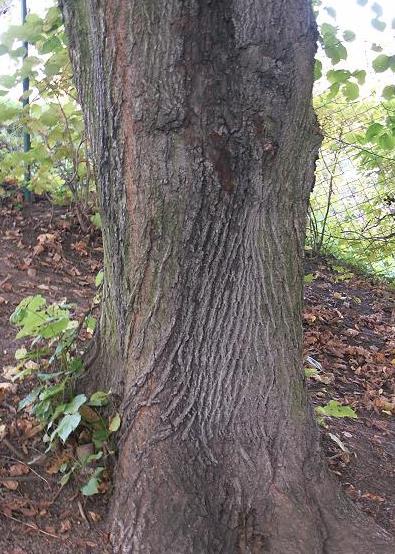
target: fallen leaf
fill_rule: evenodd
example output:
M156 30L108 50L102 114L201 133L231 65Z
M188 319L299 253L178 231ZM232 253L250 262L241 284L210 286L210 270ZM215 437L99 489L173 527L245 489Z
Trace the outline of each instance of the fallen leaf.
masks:
M19 485L18 481L9 480L7 481L1 481L1 475L0 477L0 484L6 488L10 490L15 490L17 489Z
M101 520L101 518L100 514L97 513L92 511L88 511L88 513L93 522L95 522L95 523Z
M13 465L8 469L9 475L14 477L16 476L20 476L28 474L30 470L29 469L25 464L19 463L17 463Z
M385 498L384 498L380 496L369 492L365 492L365 493L361 495L361 498L366 498L374 502L385 502Z
M63 450L63 451L53 457L50 461L45 470L47 474L51 474L50 475L58 473L62 465L68 462L73 458L72 453L68 450Z
M13 380L17 374L18 375L20 372L20 366L5 366L3 369L3 373L5 378L8 379Z
M0 382L0 402L7 396L11 394L15 394L17 390L17 385L7 382Z
M72 526L70 520L68 519L61 521L60 527L59 531L61 532L59 533L65 533L71 530Z
M345 332L348 336L353 337L355 337L359 335L361 333L357 330L352 328L347 328Z
M5 437L7 433L7 429L5 424L0 424L0 441Z
M87 444L79 445L76 449L76 454L78 459L81 461L85 460L86 458L94 453L94 447L93 443L89 443Z

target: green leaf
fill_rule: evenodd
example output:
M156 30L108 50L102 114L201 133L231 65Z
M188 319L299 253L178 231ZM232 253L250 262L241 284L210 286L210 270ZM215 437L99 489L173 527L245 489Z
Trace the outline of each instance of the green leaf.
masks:
M336 27L328 23L324 22L321 26L320 28L320 32L324 39L336 37L337 29Z
M73 470L70 470L70 471L64 474L60 480L60 484L62 488L63 487L68 483L73 472Z
M25 24L21 26L18 36L19 39L24 40L32 44L34 44L40 37L42 30L43 20L37 15L31 12L26 18Z
M316 407L316 413L320 415L331 417L335 417L339 418L346 417L352 418L354 419L358 417L355 411L350 407L341 405L338 401L332 400L324 406L320 406Z
M8 53L9 50L7 46L3 44L0 44L0 56Z
M93 393L90 398L88 404L88 405L93 406L104 406L108 404L109 398L109 394L103 391L98 391L94 393Z
M15 355L16 360L22 360L26 357L28 353L26 348L24 347L21 348L16 350Z
M57 321L51 322L44 326L39 329L41 336L45 338L52 338L57 337L62 334L63 331L66 330L69 324L70 320L67 316Z
M39 119L44 125L49 127L55 125L59 123L60 117L59 111L56 106L50 105L40 114Z
M92 435L92 440L96 448L96 449L100 449L107 440L108 440L109 436L109 431L104 428L100 428L102 429L95 430Z
M338 93L340 89L340 84L338 83L333 83L329 88L329 92L327 96L328 101L334 98Z
M16 85L16 74L12 75L6 75L0 76L0 86L9 89Z
M315 275L313 274L308 274L304 276L304 282L305 284L309 284L312 283L315 278Z
M314 80L319 80L322 76L322 63L320 60L316 59L315 58L314 71Z
M354 41L356 37L355 33L353 31L349 30L345 30L343 33L343 37L345 41L350 42Z
M371 20L371 25L376 29L379 31L384 31L386 27L386 23L380 20L377 17Z
M378 137L378 142L379 146L385 150L392 150L395 146L395 138L392 134L386 133L384 133Z
M63 392L65 385L64 382L57 384L47 388L43 390L43 391L40 395L40 401L45 400L49 398L51 398Z
M109 425L109 429L110 433L112 433L116 432L120 428L121 422L121 418L119 414L120 413L116 413L111 420Z
M103 454L103 451L99 451L98 453L89 455L85 460L86 465L87 464L91 464L90 463L98 460L102 458Z
M38 310L38 309L43 307L46 303L45 299L40 295L36 295L34 296L30 296L23 299L14 311L10 318L10 323L14 325L21 325L25 320L29 318L29 314Z
M380 54L373 60L372 65L373 68L375 72L380 73L385 71L389 68L390 64L390 57L384 54Z
M46 54L57 51L58 50L63 47L63 46L58 36L53 36L49 38L49 39L45 41L40 49L40 53L42 54Z
M371 124L368 128L365 135L367 141L370 141L378 135L383 131L384 127L382 124L376 122L376 123Z
M95 286L98 288L103 282L104 276L104 272L105 271L101 270L97 273L95 280Z
M27 52L25 47L24 46L20 46L22 47L19 47L10 51L9 54L12 58L17 59L22 57L26 55Z
M101 229L102 227L101 218L100 213L96 212L95 214L90 217L90 219L92 223L97 229Z
M310 378L316 375L317 375L318 372L316 368L311 367L308 367L304 368L304 374L306 378Z
M87 330L93 332L96 326L96 318L92 317L93 316L89 316L85 318L85 323Z
M90 478L88 482L84 485L80 489L83 495L87 496L91 496L96 494L99 492L98 487L100 483L100 479L99 479L101 474L104 470L104 467L98 467L95 471L94 475Z
M51 407L51 401L50 399L46 399L35 404L32 413L39 419L43 420L47 420L48 418Z
M65 406L64 411L67 414L72 414L77 413L80 407L86 402L87 398L84 394L80 394L76 396Z
M327 72L326 76L328 80L331 84L336 83L343 83L347 81L350 78L351 74L348 70L341 69L339 70L334 70L332 69Z
M72 371L73 372L79 372L83 367L83 362L81 358L76 357L71 359L68 365L68 370Z
M371 9L376 15L378 17L382 15L383 15L383 10L381 6L376 2L372 5Z
M42 387L38 387L32 391L24 398L19 402L18 406L18 410L21 410L27 406L30 405L36 401L42 389Z
M55 420L62 414L63 414L67 405L68 404L63 403L62 404L58 404L55 409L55 410L52 415L50 421L48 425L47 430L49 430Z
M329 6L324 8L330 17L335 18L336 18L336 10L332 7Z
M395 96L395 85L389 85L383 88L382 95L386 100L389 100Z
M36 65L40 64L40 59L34 56L29 56L23 60L23 62L22 66L20 70L20 73L23 78L25 77L29 77L35 74L34 70L33 69Z
M62 371L58 372L50 373L44 373L38 372L37 374L37 378L45 382L48 381L53 380L58 378L59 376L64 375L64 372Z
M352 73L352 76L356 78L358 82L359 85L363 85L365 83L366 77L366 71L364 70L357 70Z
M359 87L356 83L348 82L342 87L342 91L347 100L352 101L359 97Z
M65 443L70 435L78 426L81 420L81 416L80 413L68 414L63 417L58 426L55 433L59 436L63 443Z
M49 8L44 21L43 30L47 33L57 27L61 24L61 17L59 8L56 6L52 6L54 7Z
M347 59L347 49L340 43L333 43L335 44L330 44L326 46L325 47L325 52L327 56L331 59L333 65L335 65L341 61L342 59L345 60Z

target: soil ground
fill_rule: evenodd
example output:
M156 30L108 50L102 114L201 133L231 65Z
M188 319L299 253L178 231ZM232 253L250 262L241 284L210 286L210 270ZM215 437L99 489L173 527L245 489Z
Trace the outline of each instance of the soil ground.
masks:
M306 271L311 281L305 288L305 366L311 375L306 378L314 405L322 405L333 399L350 406L358 413L358 418L323 418L322 441L331 470L337 474L347 494L382 526L395 534L395 489L394 460L395 456L394 393L395 351L395 293L388 285L380 284L352 273L335 262L317 258L306 260ZM85 498L79 491L79 482L70 482L60 493L59 476L50 472L54 462L53 455L39 456L45 450L37 424L24 412L18 412L16 408L30 386L28 382L0 388L0 425L4 425L6 434L0 442L0 476L16 476L0 483L0 554L104 553L110 552L105 517L111 491ZM24 297L39 293L53 301L66 297L68 301L75 303L77 317L87 310L95 293L94 278L101 266L102 252L99 233L92 229L90 233L82 233L75 218L63 208L54 208L44 202L19 210L8 201L0 205L0 337L1 368L15 364L14 352L22 344L14 339L16 331L9 323L9 316ZM9 382L5 375L0 374L0 384ZM38 459L37 463L27 464L33 458Z

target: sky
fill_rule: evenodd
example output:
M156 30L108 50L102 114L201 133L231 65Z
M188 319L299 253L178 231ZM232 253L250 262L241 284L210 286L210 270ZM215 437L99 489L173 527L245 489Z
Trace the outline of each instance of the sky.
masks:
M384 52L395 55L395 29L391 29L391 23L395 18L395 0L376 0L384 10L382 19L387 23L387 28L382 32L375 30L369 21L375 16L371 8L375 0L369 0L367 5L362 7L357 4L357 0L323 0L323 6L335 8L336 14L336 21L323 10L320 11L325 17L321 17L321 21L326 21L338 27L343 31L349 29L357 34L355 42L347 43L348 57L347 61L339 63L336 68L346 68L350 70L364 69L368 72L367 83L364 89L364 95L369 94L370 89L375 88L380 91L386 84L395 84L395 73L390 71L377 75L371 69L371 62L378 54L370 49L373 42L379 44L384 47ZM0 37L10 24L19 24L21 19L20 0L12 0L11 9L4 15L0 15ZM27 0L28 8L33 12L43 15L48 7L55 4L55 0ZM5 55L0 57L0 75L12 73L13 62ZM15 99L20 95L15 91Z
M10 25L19 25L21 22L21 4L20 0L7 1L11 6L7 13L0 16L0 45L1 43L1 35L7 30ZM56 4L56 0L27 0L28 11L29 10L41 16L44 16L48 8ZM4 75L11 74L16 66L16 62L10 59L8 55L0 56L0 75ZM16 101L19 97L23 91L16 89L11 90L8 96ZM0 7L1 5L1 0L0 1Z
M395 84L395 73L390 70L377 75L371 68L372 60L379 54L371 49L372 44L378 44L383 47L383 52L390 55L395 54L395 31L392 27L392 22L395 18L395 0L369 0L366 6L357 5L357 0L323 0L322 7L333 7L336 12L336 19L331 18L323 8L318 22L325 21L339 27L340 31L351 30L357 35L353 42L345 43L348 53L347 60L336 65L335 70L344 68L350 70L363 69L367 71L366 85L362 90L366 96L372 89L380 92L385 85ZM376 2L384 9L381 20L388 24L386 28L382 33L372 26L371 21L375 15L371 8ZM326 69L330 68L328 62L323 65Z

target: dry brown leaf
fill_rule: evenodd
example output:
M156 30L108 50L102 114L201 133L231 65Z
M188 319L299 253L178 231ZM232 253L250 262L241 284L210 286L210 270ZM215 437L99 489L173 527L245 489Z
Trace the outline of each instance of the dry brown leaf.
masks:
M14 477L16 476L20 476L28 474L30 470L29 469L25 464L20 463L16 463L11 466L8 470L10 476Z
M76 449L76 454L78 459L81 461L85 460L90 455L94 454L94 446L91 442L87 444L79 445Z
M15 394L17 390L17 385L13 383L5 382L0 382L0 403L6 396L10 395Z
M357 330L352 328L348 328L347 330L346 328L345 334L346 334L351 337L355 337L359 335L361 333Z
M7 434L7 429L5 424L0 424L0 442Z
M101 518L100 514L97 513L92 511L88 511L88 513L92 521L96 523L97 522L101 520Z
M10 490L15 490L17 489L19 485L18 481L9 480L5 481L1 481L1 476L0 478L0 484L6 488Z
M361 495L361 498L366 498L374 502L378 502L380 503L385 501L385 498L382 497L369 492L365 492L365 493Z
M79 409L79 411L82 417L89 423L94 423L100 421L100 417L95 410L90 407L86 405L82 405Z
M67 519L62 521L61 520L60 526L60 530L59 528L60 533L66 533L71 530L72 526L72 525L69 519Z
M59 472L61 466L71 460L73 457L71 452L67 450L63 450L63 451L53 457L50 461L45 470L47 474L51 474L49 475L55 474Z

